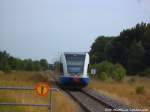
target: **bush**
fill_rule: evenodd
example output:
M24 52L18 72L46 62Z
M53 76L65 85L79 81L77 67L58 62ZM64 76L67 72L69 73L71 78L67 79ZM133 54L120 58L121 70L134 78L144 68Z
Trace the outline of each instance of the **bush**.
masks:
M112 77L116 80L119 81L122 81L124 78L126 74L126 71L124 67L119 64L117 64L114 66L113 75Z
M108 79L108 76L106 72L102 72L99 76L100 79L104 81Z
M111 76L113 70L113 66L114 66L111 62L105 61L102 62L96 65L96 73L97 75L103 73L101 72L105 72L109 78L109 76Z
M101 62L101 63L90 66L92 68L96 68L96 74L98 77L99 78L102 80L107 80L108 78L112 78L118 81L122 81L124 78L126 74L126 70L123 66L119 64L115 64L115 65L108 61L105 61Z
M136 93L139 94L144 94L145 90L144 92L144 86L140 86L136 87Z

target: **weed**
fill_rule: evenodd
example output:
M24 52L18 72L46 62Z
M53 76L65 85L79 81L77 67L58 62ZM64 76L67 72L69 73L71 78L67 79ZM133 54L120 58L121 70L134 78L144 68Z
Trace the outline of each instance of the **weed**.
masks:
M135 91L136 89L136 94L144 94L145 93L144 86L140 86L136 87Z
M102 81L106 81L108 78L108 76L106 72L102 72L99 76L99 77Z

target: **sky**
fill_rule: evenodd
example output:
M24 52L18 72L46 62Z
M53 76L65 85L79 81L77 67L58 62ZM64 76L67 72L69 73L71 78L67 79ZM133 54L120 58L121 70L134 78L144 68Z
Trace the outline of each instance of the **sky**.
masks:
M43 58L47 59L49 63L53 62L59 56L61 52L88 52L92 44L98 36L104 35L107 36L117 36L124 29L130 28L141 22L150 23L150 0L0 0L0 51L6 50L9 54L22 59L29 58L35 60Z

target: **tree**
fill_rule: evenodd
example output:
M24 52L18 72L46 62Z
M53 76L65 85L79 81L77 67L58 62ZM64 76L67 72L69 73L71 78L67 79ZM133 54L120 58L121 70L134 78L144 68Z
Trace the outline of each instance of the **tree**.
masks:
M117 37L113 39L107 44L106 43L105 49L105 53L106 59L114 63L119 63L125 66L126 66L127 56L128 50L125 45L121 42L121 38L119 37Z
M40 62L40 64L42 68L42 70L44 70L48 69L48 63L46 59L41 59Z
M16 57L11 56L5 51L0 51L0 70L4 71L15 70L23 70L32 71L47 70L48 68L48 63L46 59L41 59L39 62L38 60L34 61L31 59L27 59L23 60L19 58L14 58Z
M6 71L6 72L10 70L11 69L8 62L9 56L9 54L5 51L1 52L0 53L0 70Z
M99 63L105 60L105 56L104 51L105 46L111 39L111 37L107 37L101 36L99 37L98 37L92 45L91 47L90 54L90 58L91 56L90 61L93 65L95 63Z
M142 37L142 44L145 50L145 53L144 62L147 68L150 67L150 25L149 23L147 30L145 31L143 36Z
M41 69L41 66L39 61L33 61L33 70L38 71L42 70Z
M143 71L144 69L144 55L145 51L143 46L142 46L141 42L134 42L131 46L128 57L127 68L128 72L131 74L135 74Z
M24 62L24 69L28 71L33 71L33 63L31 59L25 59Z
M142 23L141 24L137 24L135 27L128 29L122 31L119 36L111 38L107 38L106 36L102 36L98 37L92 45L90 52L90 58L91 64L97 64L105 60L107 60L113 62L115 65L115 63L119 63L123 65L127 70L128 73L131 74L136 74L141 72L150 67L150 24Z

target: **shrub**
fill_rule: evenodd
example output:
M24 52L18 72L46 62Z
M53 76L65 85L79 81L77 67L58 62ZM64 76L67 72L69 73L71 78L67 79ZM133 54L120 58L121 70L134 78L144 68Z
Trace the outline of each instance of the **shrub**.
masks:
M119 81L122 81L124 78L126 74L126 71L124 67L119 64L117 64L114 66L113 75L112 77L116 80Z
M106 72L102 72L99 76L100 79L104 81L108 79L108 76Z
M103 73L101 72L105 72L109 77L112 73L114 65L110 62L106 61L104 61L96 65L96 73L97 75Z
M107 80L108 78L112 78L118 81L122 81L124 78L126 74L126 70L123 66L119 64L115 64L115 65L108 61L105 61L101 62L101 63L90 66L90 68L96 68L96 76L102 80Z
M144 92L144 86L137 86L139 87L135 87L137 88L135 89L137 94L144 94L145 90Z

